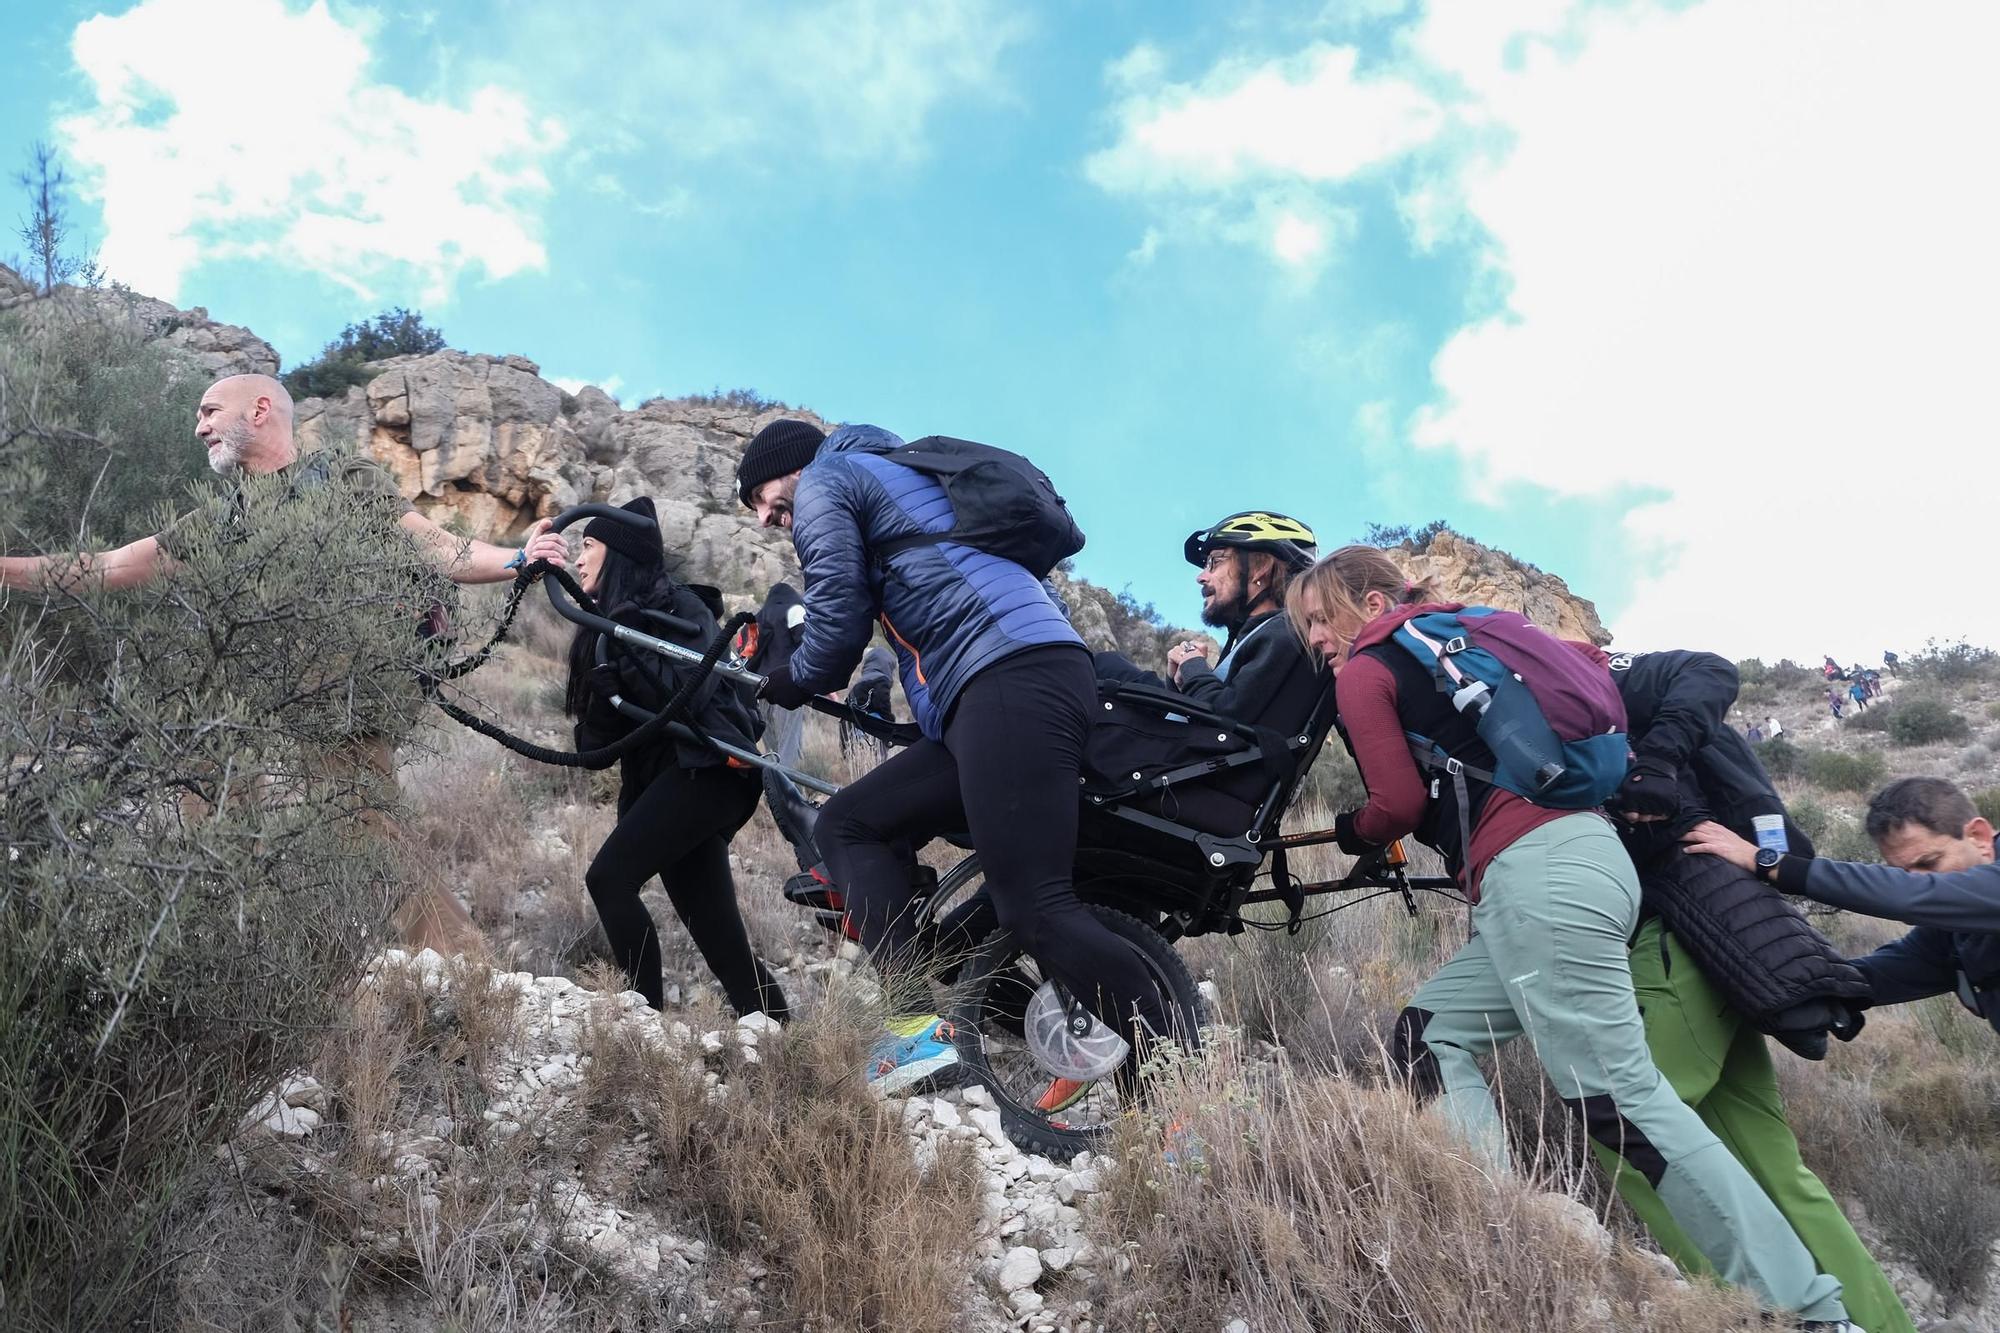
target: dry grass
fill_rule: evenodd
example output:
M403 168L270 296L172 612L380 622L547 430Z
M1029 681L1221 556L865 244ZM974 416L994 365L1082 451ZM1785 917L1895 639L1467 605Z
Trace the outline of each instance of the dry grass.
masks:
M706 1072L615 1012L619 981L604 959L582 872L611 823L612 780L537 769L466 733L436 728L402 780L415 814L411 874L456 887L509 966L573 977L603 996L585 1026L572 1118L551 1132L568 1148L559 1165L533 1127L503 1142L454 1129L470 1164L431 1206L371 1185L394 1170L390 1146L428 1114L475 1126L514 1012L474 970L458 970L447 1002L401 982L365 992L322 1065L339 1125L314 1141L321 1166L295 1187L305 1228L258 1252L272 1295L257 1310L424 1309L437 1327L495 1330L667 1326L949 1330L966 1324L981 1174L960 1150L919 1164L897 1113L857 1087L861 1056L878 1023L856 986L817 994L835 942L777 894L792 854L761 809L735 842L739 896L757 950L774 964L805 1017L746 1061L732 1048ZM1218 989L1218 1052L1182 1074L1155 1117L1131 1120L1101 1170L1106 1188L1089 1211L1099 1278L1062 1278L1050 1296L1092 1299L1099 1328L1215 1329L1238 1317L1254 1328L1712 1330L1755 1327L1745 1296L1665 1280L1656 1260L1556 1218L1537 1192L1577 1198L1625 1238L1633 1227L1521 1043L1493 1068L1523 1174L1493 1181L1466 1162L1451 1136L1382 1083L1382 1040L1398 1008L1464 937L1463 910L1433 898L1414 919L1388 899L1353 906L1289 936L1281 930L1187 941L1186 957ZM2000 1061L1989 1031L1945 1002L1872 1014L1867 1034L1817 1067L1779 1056L1788 1101L1809 1163L1948 1298L1972 1301L1983 1289L2000 1113ZM659 1211L716 1246L711 1290L767 1268L717 1311L690 1296L672 1311L630 1311L623 1281L586 1251L522 1232L518 1214L559 1219L567 1203L550 1178L578 1172L622 1179L620 1205ZM561 628L525 621L521 643L477 678L497 717L551 727ZM698 957L655 897L668 978L687 998L665 1016L703 1028L728 1026ZM853 779L831 721L808 718L805 766L840 782ZM1847 950L1864 952L1899 928L1846 916L1827 922ZM1345 860L1325 848L1293 857L1300 876L1337 875ZM1200 1159L1170 1167L1161 1154L1166 1121ZM1286 823L1325 827L1333 810L1309 799ZM367 1238L400 1229L411 1240L393 1255L371 1252ZM1821 795L1832 817L1850 817L1851 799ZM277 1326L250 1317L200 1328ZM1344 796L1346 775L1335 772L1321 789ZM946 866L961 853L934 847L928 859Z
M801 1326L941 1333L959 1327L983 1180L977 1160L965 1145L953 1144L927 1164L918 1164L903 1126L900 1104L870 1095L860 1081L867 1045L880 1028L879 1014L836 996L758 1047L758 1062L738 1064L721 1094L665 1047L599 1026L593 1029L584 1098L602 1127L645 1136L657 1189L698 1209L721 1244L760 1256L770 1265L779 1314Z
M1108 1285L1107 1328L1217 1328L1237 1317L1254 1329L1602 1330L1642 1328L1706 1333L1758 1326L1754 1306L1744 1294L1674 1282L1652 1261L1603 1234L1559 1217L1534 1186L1517 1177L1490 1178L1466 1159L1455 1137L1401 1094L1331 1077L1303 1076L1250 1093L1241 1062L1223 1052L1190 1069L1153 1118L1133 1122L1112 1152L1107 1187L1090 1210L1094 1243L1123 1257L1124 1275Z

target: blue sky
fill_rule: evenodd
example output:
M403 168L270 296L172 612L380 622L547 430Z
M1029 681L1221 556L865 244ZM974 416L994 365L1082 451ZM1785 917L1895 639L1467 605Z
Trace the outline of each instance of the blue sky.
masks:
M2000 97L1979 59L1999 35L1995 7L1748 0L1691 3L1435 0L1200 5L841 0L809 5L296 4L296 0L146 0L133 6L43 5L11 26L26 47L0 97L6 142L55 139L79 180L78 211L114 278L256 329L296 363L345 324L391 305L421 306L457 347L531 355L551 378L606 384L623 398L745 386L836 418L985 439L1029 452L1057 478L1091 537L1083 572L1187 620L1196 608L1182 537L1234 508L1280 507L1339 543L1368 525L1438 518L1568 578L1631 647L1704 645L1737 655L1870 655L1937 635L1992 641L1976 590L1988 567L1976 476L1993 450L1997 200L1983 162Z

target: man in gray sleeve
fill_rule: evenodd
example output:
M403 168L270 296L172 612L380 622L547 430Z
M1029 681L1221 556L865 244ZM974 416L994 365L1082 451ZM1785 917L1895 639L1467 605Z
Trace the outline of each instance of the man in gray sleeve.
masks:
M1688 850L1716 855L1753 871L1782 890L1853 911L1909 923L1916 928L1856 962L1871 983L1875 1005L1902 1003L1949 992L2000 1032L2000 864L1995 863L1995 830L1960 789L1941 778L1913 777L1894 782L1871 798L1865 826L1888 865L1800 859L1763 852L1715 823L1702 824L1687 835Z

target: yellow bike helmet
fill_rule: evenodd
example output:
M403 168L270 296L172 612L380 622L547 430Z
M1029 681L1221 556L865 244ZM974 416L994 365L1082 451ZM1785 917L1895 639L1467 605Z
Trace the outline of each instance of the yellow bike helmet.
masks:
M1187 539L1184 550L1187 561L1197 566L1205 566L1212 549L1218 547L1265 552L1274 555L1296 572L1309 567L1317 558L1316 536L1309 527L1288 516L1268 511L1245 511L1230 515L1205 530L1195 532Z

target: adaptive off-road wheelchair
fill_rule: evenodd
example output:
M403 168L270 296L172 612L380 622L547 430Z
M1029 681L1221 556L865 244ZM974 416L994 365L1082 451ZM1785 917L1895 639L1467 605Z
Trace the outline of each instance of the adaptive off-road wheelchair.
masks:
M1335 841L1331 829L1284 833L1281 822L1335 722L1330 672L1304 726L1292 735L1261 730L1201 709L1177 692L1141 684L1104 682L1079 797L1083 807L1073 882L1080 899L1143 957L1184 1047L1198 1047L1206 1015L1203 999L1174 943L1183 938L1255 927L1298 930L1314 896L1351 890L1400 895L1414 912L1416 892L1456 893L1452 879L1411 875L1399 845L1357 865L1343 878L1303 883L1290 872L1288 852ZM963 1067L991 1093L1009 1137L1025 1148L1060 1156L1093 1147L1128 1105L1127 1046L1001 931L984 898L980 858L962 837L946 836L962 852L941 872L913 865L919 888L911 904L941 1011L949 1018ZM827 881L811 839L816 807L805 793L833 794L835 785L761 754L698 735L675 717L673 702L658 716L625 700L613 704L649 729L713 745L736 762L762 768L772 815L798 854L802 870L785 892L832 930L847 930L839 888ZM762 679L725 653L737 616L704 652L602 617L567 575L554 574L547 590L556 613L603 636L633 650L659 653L754 690ZM823 697L809 705L895 747L915 742L917 731ZM607 505L590 504L562 513L554 528L599 516L644 525L647 519ZM663 623L656 628L685 639L693 625ZM1284 915L1244 912L1266 904L1283 904Z

